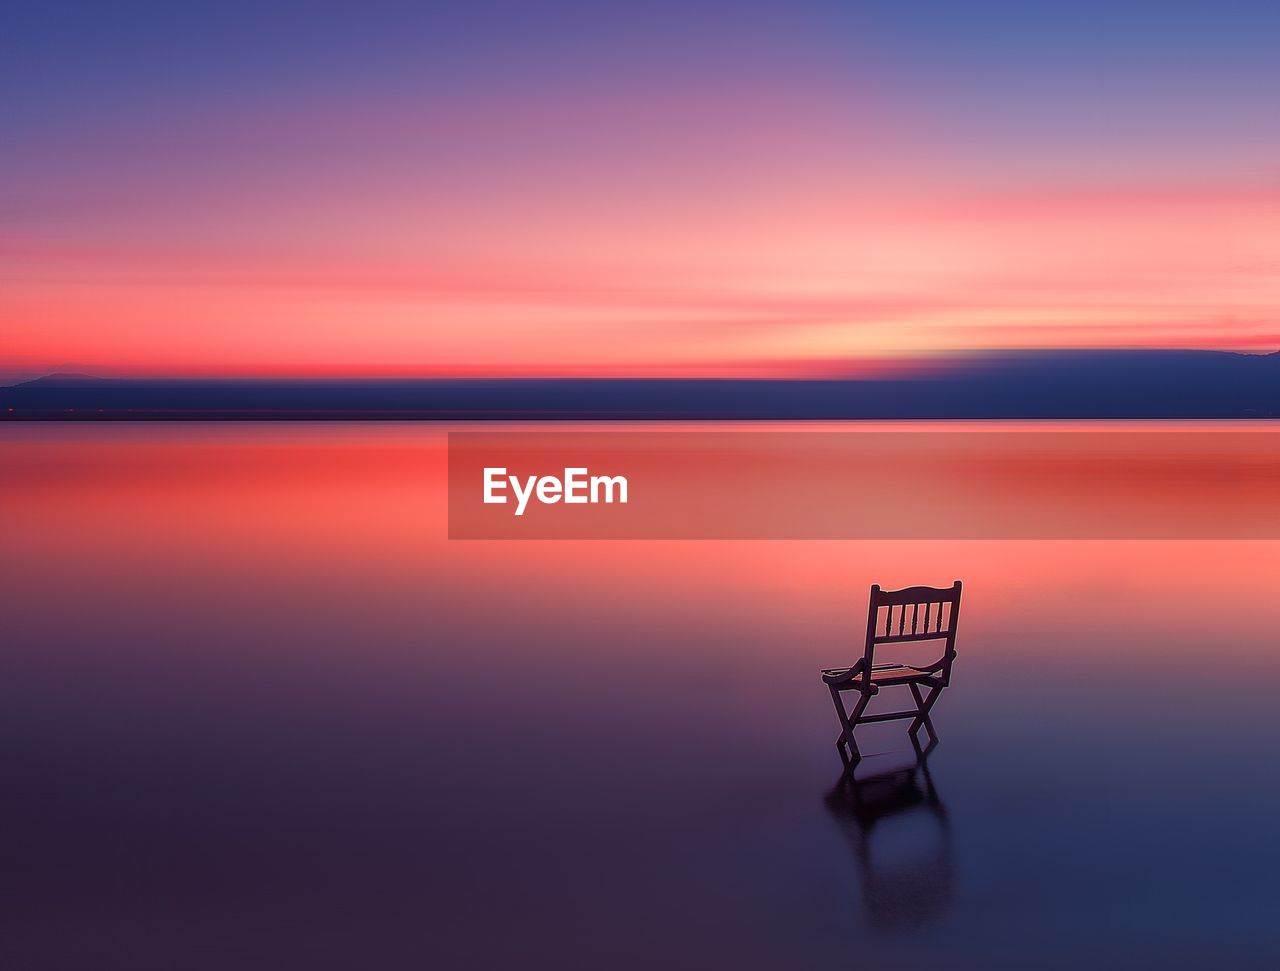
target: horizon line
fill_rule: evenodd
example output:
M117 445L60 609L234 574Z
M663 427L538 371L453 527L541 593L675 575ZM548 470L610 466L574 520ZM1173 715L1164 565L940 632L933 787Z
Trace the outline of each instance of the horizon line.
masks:
M312 367L151 371L137 371L78 364L52 365L43 369L0 365L0 387L14 387L51 378L110 381L151 380L206 382L212 381L279 382L338 382L508 380L671 380L818 381L865 380L920 376L935 369L972 362L1018 358L1198 354L1261 358L1280 355L1280 344L1270 350L1174 346L1123 346L1007 348L891 354L858 358L770 361L674 364L545 366L456 366L427 370L394 366L342 371Z

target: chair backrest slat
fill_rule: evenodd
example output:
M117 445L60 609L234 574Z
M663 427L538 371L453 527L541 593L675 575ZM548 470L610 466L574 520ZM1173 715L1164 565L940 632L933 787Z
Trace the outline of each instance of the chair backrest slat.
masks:
M882 590L878 584L871 587L864 657L867 671L874 665L874 654L877 644L945 640L943 656L933 666L944 683L948 683L955 654L955 641L962 587L958 579L950 588L915 586L892 591ZM911 606L912 618L909 632L906 623L907 606ZM898 608L897 627L894 631L894 607ZM924 608L923 624L919 624L921 604ZM879 619L881 608L884 612L883 625Z

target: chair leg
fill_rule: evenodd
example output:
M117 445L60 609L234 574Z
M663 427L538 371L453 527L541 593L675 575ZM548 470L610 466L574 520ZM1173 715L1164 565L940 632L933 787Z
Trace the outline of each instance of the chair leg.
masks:
M911 724L908 730L914 740L922 726L927 730L931 740L930 749L937 743L938 737L929 713L939 697L942 690L941 686L931 687L927 695L922 695L917 684L911 683L909 687L916 702L918 714Z
M918 735L909 733L908 736L917 757L917 764L924 765L928 757L939 743L936 736L930 735L928 743L922 747Z
M854 738L854 729L871 698L870 693L861 693L852 713L846 713L839 691L834 687L830 688L831 693L841 726L842 730L836 741L837 750L845 769L851 769L861 760L862 756Z

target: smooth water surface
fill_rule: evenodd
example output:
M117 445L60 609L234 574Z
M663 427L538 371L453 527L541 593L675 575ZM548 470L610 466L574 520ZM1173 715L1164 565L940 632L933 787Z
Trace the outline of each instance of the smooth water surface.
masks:
M1279 778L1273 749L1280 738L1280 541L447 541L445 429L421 425L11 425L0 426L0 848L0 960L5 968L341 968L1274 967L1280 959ZM916 773L901 722L873 729L857 787L837 786L836 721L817 669L854 660L869 586L965 580L955 680L934 711L943 743ZM1152 434L1153 454L1174 439Z

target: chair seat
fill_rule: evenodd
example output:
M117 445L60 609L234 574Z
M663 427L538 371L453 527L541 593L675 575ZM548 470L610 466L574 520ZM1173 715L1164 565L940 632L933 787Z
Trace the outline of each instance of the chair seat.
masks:
M938 678L926 671L904 664L876 665L871 672L871 684L878 686L917 683L935 685L940 683ZM829 685L859 689L863 683L863 675L846 680L850 667L827 669L822 671L822 680Z

